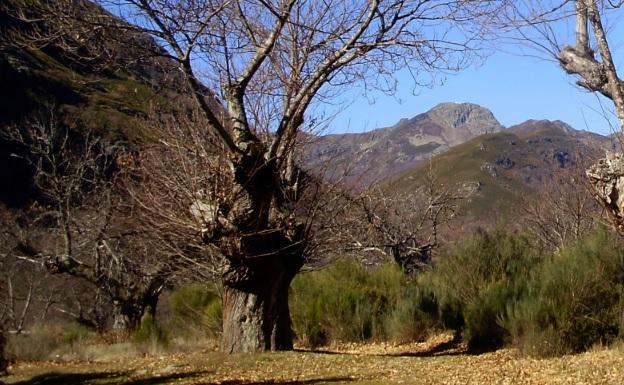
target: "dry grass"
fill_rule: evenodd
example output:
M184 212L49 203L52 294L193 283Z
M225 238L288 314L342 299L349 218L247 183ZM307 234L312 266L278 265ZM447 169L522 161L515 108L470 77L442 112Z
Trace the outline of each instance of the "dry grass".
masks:
M21 363L12 368L12 375L5 379L8 383L29 384L112 384L135 385L165 384L248 385L288 384L292 385L317 384L462 384L618 384L624 383L624 352L623 348L596 349L584 354L547 359L522 358L512 348L475 356L465 354L461 346L453 346L448 335L420 344L399 345L379 344L334 346L324 351L307 351L238 355L225 355L212 351L144 357L105 363Z

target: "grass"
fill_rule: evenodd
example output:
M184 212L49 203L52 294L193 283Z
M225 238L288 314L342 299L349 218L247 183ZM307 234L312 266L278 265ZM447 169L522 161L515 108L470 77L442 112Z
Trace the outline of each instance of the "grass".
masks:
M513 348L476 356L464 354L461 349L440 350L450 336L443 336L424 343L404 345L390 345L376 344L339 346L327 351L304 351L235 355L227 355L214 351L147 357L108 363L83 363L56 364L51 362L21 363L11 369L12 374L2 380L10 384L69 384L100 385L113 384L136 385L161 384L205 384L251 385L286 384L294 385L315 384L351 384L355 385L404 384L620 384L624 374L624 351L616 348L610 349L597 348L587 353L548 359L522 358Z

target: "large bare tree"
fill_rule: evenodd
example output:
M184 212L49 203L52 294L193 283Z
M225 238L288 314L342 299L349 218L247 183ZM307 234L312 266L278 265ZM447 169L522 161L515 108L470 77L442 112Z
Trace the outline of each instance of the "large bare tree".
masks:
M186 208L184 225L194 221L197 241L184 247L177 243L174 248L184 255L207 253L223 262L219 271L224 283L222 350L230 352L293 348L287 296L289 284L304 263L310 232L310 211L302 209L310 179L297 165L297 142L302 132L315 126L314 106L333 99L343 90L358 84L391 92L397 84L393 76L400 69L410 70L417 84L431 80L427 74L464 67L483 31L477 21L494 14L499 4L489 1L387 0L192 0L102 0L98 3L127 22L121 23L111 15L92 16L78 10L80 3L63 1L66 9L53 13L56 19L91 26L95 30L112 26L128 33L149 34L164 50L147 49L145 53L165 57L175 64L201 114L201 122L190 135L206 143L211 139L220 150L217 157L170 138L162 143L161 154L172 153L190 160L186 169L181 163L176 171L195 178L192 184L206 187L189 193L187 183L182 189L169 174L145 177L160 187L157 202L167 190L171 199L187 199L174 205ZM152 214L161 216L161 227L174 218L163 209Z

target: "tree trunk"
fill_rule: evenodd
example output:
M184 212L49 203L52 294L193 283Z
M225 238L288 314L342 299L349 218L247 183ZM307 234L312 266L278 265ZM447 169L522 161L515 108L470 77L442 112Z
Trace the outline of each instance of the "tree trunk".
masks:
M0 324L0 375L6 375L7 373L8 361L5 356L5 344L6 342L4 334L4 330L2 326Z
M229 353L238 352L249 352L271 350L289 350L293 347L292 342L293 336L291 328L291 322L288 304L288 291L289 283L282 278L260 290L246 290L229 286L225 286L223 302L223 323L222 350Z
M239 266L224 282L223 307L223 329L221 345L221 350L228 353L265 351L288 350L293 349L293 335L288 304L288 292L291 281L300 269L302 264L301 256L294 256L290 254L279 254L252 266Z
M129 302L124 302L115 300L113 303L113 331L122 333L133 332L138 326L144 311L141 306L137 306Z

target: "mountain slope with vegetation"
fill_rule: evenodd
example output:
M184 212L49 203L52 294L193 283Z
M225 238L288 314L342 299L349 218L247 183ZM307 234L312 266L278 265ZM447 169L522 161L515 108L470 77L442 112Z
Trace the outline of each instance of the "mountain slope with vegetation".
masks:
M119 30L115 39L79 30L73 34L60 21L39 19L34 7L25 7L22 0L9 0L0 6L0 77L3 83L0 92L0 133L6 132L9 126L35 122L43 123L55 120L70 129L71 135L78 137L90 133L107 141L131 145L144 140L152 135L146 127L145 118L155 109L182 109L189 105L189 98L184 95L181 78L174 69L174 64L167 59L143 56L138 48L133 51L125 47L134 45L143 49L160 50L157 44L147 37ZM12 206L19 206L29 201L34 191L32 184L32 171L22 160L22 146L0 134L0 179L4 182L0 190L0 200ZM85 13L91 17L112 17L105 10L87 1L79 1L72 11ZM119 45L123 39L126 45Z
M495 220L512 220L508 215L516 212L520 205L534 199L540 199L540 192L562 175L570 174L579 178L584 171L584 166L608 150L614 149L617 145L611 138L588 132L576 130L561 121L531 120L496 133L479 136L431 158L431 165L440 183L446 186L453 186L467 198L462 204L464 219L471 222L492 224ZM429 165L412 168L384 182L390 189L403 192L413 190L424 183Z

